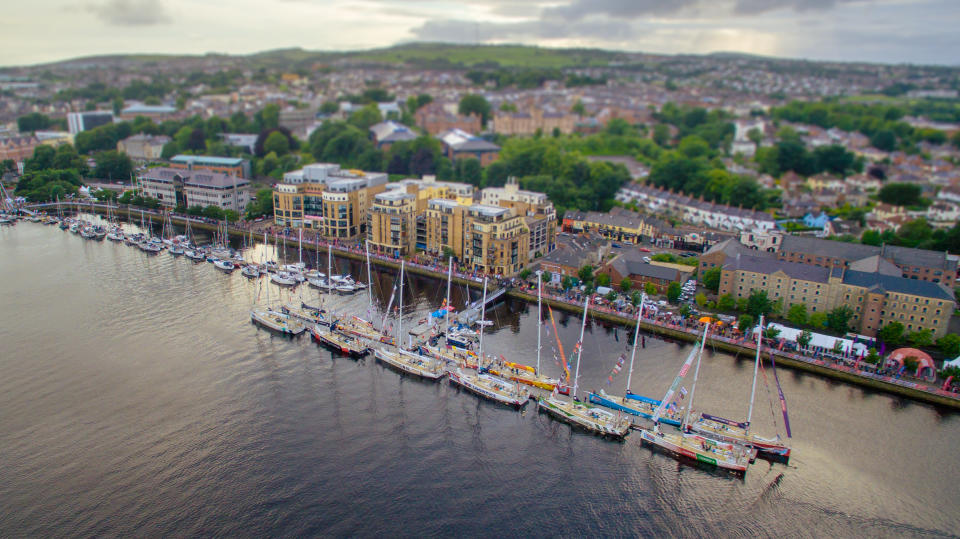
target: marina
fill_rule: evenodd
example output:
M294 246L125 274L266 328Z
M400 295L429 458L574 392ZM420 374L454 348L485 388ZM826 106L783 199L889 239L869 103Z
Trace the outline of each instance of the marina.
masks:
M32 267L56 267L45 260L69 255L76 263L65 282L44 279L45 288L82 291L80 303L115 301L115 319L101 327L107 332L130 326L116 343L145 350L142 357L117 355L110 363L120 369L126 362L142 366L137 377L176 375L182 390L208 394L197 386L229 372L248 372L251 378L242 382L247 398L262 398L263 421L275 422L272 446L284 446L277 434L310 440L309 445L356 443L393 444L397 433L420 454L389 463L378 457L370 463L409 489L422 482L416 473L401 474L398 466L427 473L424 465L457 478L455 470L469 465L455 454L480 455L496 465L516 469L509 454L534 450L547 460L513 478L546 496L530 475L544 473L543 465L562 479L600 488L615 497L630 493L615 511L643 520L657 510L657 502L638 500L636 492L654 493L666 479L687 496L703 498L706 485L728 485L740 498L756 499L771 488L780 493L767 509L737 504L727 509L756 521L767 531L799 530L802 523L816 521L840 534L865 528L892 534L892 523L909 522L948 531L954 523L938 511L936 498L953 488L900 457L901 443L857 439L844 422L874 420L903 429L922 428L946 437L956 435L956 420L923 406L911 405L797 372L781 374L791 406L796 441L789 466L758 462L735 484L706 470L695 469L645 447L634 431L621 444L582 434L547 415L484 405L485 400L434 384L421 384L376 364L372 355L346 363L308 339L279 339L271 332L253 329L243 317L255 302L259 282L285 304L296 300L301 288L292 291L238 275L227 276L208 265L166 255L149 257L120 243L86 241L51 227L24 224L5 229L0 244L14 256L2 258L7 278L16 278L21 257ZM581 393L603 389L609 395L625 395L626 380L619 377L607 386L606 375L632 342L594 320L556 313L557 323L543 339L543 371L559 378L564 370L550 342L558 337L572 351L582 329ZM736 359L706 347L702 357L706 389L697 391L697 407L728 417L745 416L755 357ZM505 301L486 315L493 325L485 327L484 350L529 364L537 359L537 311L528 304ZM648 335L648 347L637 353L633 392L660 397L691 346L664 342ZM918 478L908 490L930 508L915 513L857 498L865 482L883 498L888 466L879 461L897 461L899 470ZM332 296L336 309L379 322L397 275L377 269L373 295ZM442 286L415 276L405 278L403 327L422 319L444 301ZM47 358L84 357L84 344L72 354L48 350L52 343L33 349L13 346L19 364ZM605 516L564 519L558 511L545 511L534 522L558 519L574 531L594 525ZM165 292L143 297L134 312L124 306L128 290L145 287ZM828 469L861 469L857 483L837 482ZM172 321L161 337L145 331L153 316ZM283 389L280 395L263 386L261 374L273 371ZM810 505L781 520L776 508L799 501ZM824 517L817 507L841 507L853 520ZM485 480L482 488L515 504L521 500ZM562 454L570 449L591 462L573 469ZM753 418L765 434L773 429L765 398L762 417ZM219 344L201 356L194 351L201 334ZM627 484L601 487L591 476L624 477ZM831 424L822 420L823 409L849 411L850 420L831 416ZM469 423L482 430L483 450L471 443ZM319 305L320 295L303 285L303 303ZM20 367L6 363L5 381L22 379ZM330 474L332 469L310 458L312 473ZM27 259L34 245L45 245L41 259ZM452 304L462 306L470 301L454 288ZM834 492L824 501L818 485L831 484ZM259 260L259 247L243 252L246 260ZM53 291L36 290L31 300L40 301ZM18 310L18 299L7 295L5 306ZM109 290L93 287L93 278L110 284ZM596 504L588 503L598 515L613 515ZM356 533L365 528L355 520L347 528ZM381 510L410 510L410 502ZM367 485L377 491L387 486L374 480ZM363 266L352 267L354 277L367 272ZM242 422L222 432L229 439ZM32 459L54 458L43 450ZM77 329L84 331L93 320L83 321ZM28 312L23 324L32 324L33 314ZM13 454L30 461L13 445ZM6 496L17 504L19 492ZM200 334L190 326L206 327ZM364 313L372 300L373 313ZM666 530L655 523L650 530ZM851 460L848 451L862 456ZM159 513L149 518L165 521Z

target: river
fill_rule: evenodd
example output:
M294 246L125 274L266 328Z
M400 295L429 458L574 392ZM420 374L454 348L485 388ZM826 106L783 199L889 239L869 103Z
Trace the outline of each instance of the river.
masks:
M430 383L404 378L369 357L359 360L336 356L308 340L276 337L250 324L249 309L256 302L292 294L165 253L151 257L127 245L88 241L53 227L26 222L0 230L0 536L360 535L417 536L554 536L717 535L950 536L958 532L960 420L931 407L795 371L778 371L791 415L793 456L788 466L758 460L742 480L687 465L642 446L634 434L620 444L582 433L537 412L533 403L520 412L482 401L443 382ZM696 392L697 408L733 418L745 418L753 360L707 350ZM486 316L495 322L484 338L484 351L532 363L536 358L537 307L508 300ZM606 381L620 354L629 354L627 333L588 320L579 387L623 393L627 369ZM632 390L660 398L692 346L646 335L646 347L638 351ZM415 306L403 323L414 323L442 302L445 283L411 275L405 302ZM783 428L774 389L759 381L754 431L769 435ZM397 273L374 270L374 318L379 318ZM581 318L555 311L560 338L569 354L578 336ZM544 370L559 374L553 330L544 331ZM367 295L331 300L367 317ZM343 258L336 264L366 281L366 268ZM305 287L297 293L310 302L320 301L317 292ZM454 304L463 305L467 291L455 286ZM265 246L246 251L247 259L258 259Z

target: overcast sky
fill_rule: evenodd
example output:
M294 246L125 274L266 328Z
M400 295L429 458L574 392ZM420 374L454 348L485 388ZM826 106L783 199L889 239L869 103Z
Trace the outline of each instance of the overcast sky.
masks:
M394 0L21 0L6 3L0 43L0 65L33 64L95 54L132 53L244 53L291 47L319 50L344 50L380 47L413 40L473 43L522 43L561 47L579 46L661 53L702 53L732 51L786 57L835 60L926 63L960 65L960 0Z

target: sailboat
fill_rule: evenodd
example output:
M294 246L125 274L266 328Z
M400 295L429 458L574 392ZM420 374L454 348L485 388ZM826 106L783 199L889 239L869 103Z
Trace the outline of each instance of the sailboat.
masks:
M405 261L402 260L400 276L400 306L398 316L394 347L380 347L375 350L375 358L402 372L416 375L429 380L439 380L445 373L440 362L431 357L414 353L402 348L402 314Z
M345 334L339 330L337 322L332 322L328 328L322 329L320 325L314 325L310 330L312 337L317 341L346 355L354 357L361 357L369 353L370 347L357 337Z
M483 338L483 324L479 329L478 368L476 372L470 371L464 372L460 367L450 373L450 381L480 396L496 402L520 408L528 402L530 394L528 389L517 382L511 382L493 374L482 366L483 358L482 350ZM483 302L484 308L486 301L487 280L485 276L483 292ZM485 307L481 312L481 320L485 316Z
M537 400L538 409L543 411L560 420L597 434L619 438L623 438L628 434L631 424L629 420L620 413L615 414L606 410L583 403L577 397L580 363L582 354L584 333L588 314L590 295L586 296L580 338L577 344L577 361L575 371L572 400L561 399L555 390L549 397L540 396Z
M635 394L631 390L632 375L634 368L634 363L638 345L640 324L645 303L646 295L643 293L637 315L637 323L632 347L625 394L621 397L609 395L602 388L599 393L591 392L587 394L589 402L632 415L651 419L660 405L661 401ZM659 422L679 427L683 416L677 411L669 408L663 412ZM698 348L694 347L690 354L695 354Z
M757 349L747 418L745 422L739 422L704 413L690 425L690 430L721 441L733 443L755 448L759 456L776 460L788 461L792 450L780 438L779 433L775 438L762 437L750 431L755 395L757 376L760 365L761 355L763 326L763 316L760 315L757 337Z
M255 307L250 311L251 319L254 323L273 331L283 334L294 335L298 335L302 333L306 330L306 326L299 320L285 313L276 311L269 307L269 286L263 287L263 281L259 281L261 289L266 288L266 307Z
M750 461L750 456L743 446L723 442L688 432L690 411L693 405L700 364L709 328L707 323L696 353L689 356L652 417L654 424L651 429L640 429L641 441L681 458L688 458L698 462L740 474L744 473ZM688 403L681 426L681 431L677 433L665 433L660 429L659 420L663 412L671 405L680 383L688 372L694 356L697 360Z
M569 388L565 387L558 378L551 378L543 375L540 367L541 347L542 311L542 272L537 271L538 285L538 325L537 358L536 367L510 362L503 362L503 369L491 369L492 373L518 382L549 391L557 390L560 394L569 394Z

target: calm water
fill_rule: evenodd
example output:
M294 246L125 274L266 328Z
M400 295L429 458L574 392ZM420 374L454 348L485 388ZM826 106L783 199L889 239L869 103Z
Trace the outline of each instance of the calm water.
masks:
M335 356L307 339L276 338L250 324L248 313L258 288L238 273L227 276L207 264L161 255L149 257L129 246L87 241L53 227L23 222L0 234L0 536L106 535L110 536L507 535L637 535L940 536L958 533L960 420L932 408L784 369L779 373L791 411L794 455L789 466L758 461L741 480L690 467L640 445L638 436L617 444L574 431L527 406L521 413L483 402L448 385L406 379L369 358L359 361ZM696 397L700 408L733 418L745 417L752 366L750 359L710 353L704 359ZM497 323L484 342L488 352L535 361L537 311L522 303L506 303L487 316ZM605 379L628 342L625 333L589 323L580 386L622 393L626 371L608 385ZM647 347L639 352L632 389L659 398L690 348L647 336ZM444 284L411 277L412 323L440 303ZM761 382L754 417L759 432L774 433L774 409ZM569 352L579 333L580 319L556 312L560 336ZM552 332L544 335L545 367L556 374ZM368 308L366 295L334 300L362 312ZM376 273L375 282L389 293L394 274ZM318 301L317 292L303 288L304 299ZM344 260L358 276L366 269ZM272 300L280 290L267 284Z

